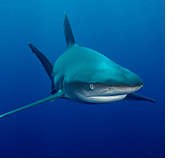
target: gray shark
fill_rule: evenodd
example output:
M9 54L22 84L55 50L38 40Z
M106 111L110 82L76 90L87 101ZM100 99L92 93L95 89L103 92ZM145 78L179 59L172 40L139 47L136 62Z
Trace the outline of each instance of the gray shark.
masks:
M143 82L139 76L127 69L117 64L108 58L94 50L84 47L82 47L76 44L74 38L67 15L65 13L63 25L65 37L67 44L67 49L57 60L54 65L35 47L32 44L28 43L32 51L39 59L44 67L52 82L52 86L50 92L52 95L48 97L20 108L14 110L0 115L0 118L11 114L16 112L36 105L42 103L59 98L65 98L79 103L96 104L104 103L113 102L121 100L127 100L146 101L155 102L155 100L132 93L138 90L143 86Z

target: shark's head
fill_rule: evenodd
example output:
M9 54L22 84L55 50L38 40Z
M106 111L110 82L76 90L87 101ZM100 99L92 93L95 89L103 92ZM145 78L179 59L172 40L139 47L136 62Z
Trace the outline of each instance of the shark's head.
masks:
M141 88L143 86L143 82L139 76L125 68L119 65L107 58L101 57L100 56L101 60L100 61L97 55L97 61L93 59L92 63L84 63L84 65L80 67L81 69L77 74L75 70L80 70L73 66L73 73L75 73L71 76L73 77L66 81L68 85L65 85L66 93L68 93L68 98L73 100L75 101L87 103L104 103L116 101L120 100L125 98L127 94L134 92ZM89 57L85 57L88 59L89 59ZM86 61L85 59L83 60Z

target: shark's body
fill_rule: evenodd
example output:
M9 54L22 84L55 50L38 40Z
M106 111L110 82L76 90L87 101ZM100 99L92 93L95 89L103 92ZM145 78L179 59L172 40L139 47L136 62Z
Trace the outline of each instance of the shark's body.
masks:
M64 32L67 44L67 49L57 60L54 65L35 47L32 44L28 43L33 52L39 59L43 65L52 82L51 96L17 109L4 114L0 115L2 117L33 106L44 102L58 98L66 98L76 102L83 103L88 103L92 104L113 102L121 100L135 100L142 101L140 100L155 102L154 100L134 94L132 94L143 86L143 82L137 75L125 68L117 64L109 59L103 55L91 49L84 47L78 46L75 42L69 22L67 17L65 13L64 24Z

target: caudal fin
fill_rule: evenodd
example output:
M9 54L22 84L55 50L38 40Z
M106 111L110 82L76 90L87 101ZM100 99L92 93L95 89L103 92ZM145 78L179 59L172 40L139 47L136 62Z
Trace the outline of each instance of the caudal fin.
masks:
M34 46L30 43L28 41L28 44L31 49L33 53L35 53L38 58L41 62L45 69L51 80L53 80L52 74L53 70L53 65L47 57L43 54Z
M38 58L41 62L45 69L52 82L51 91L51 92L49 93L54 94L58 92L55 90L53 78L52 74L53 70L53 65L49 59L42 53L34 46L30 43L28 41L28 44L31 49L33 53L35 53Z

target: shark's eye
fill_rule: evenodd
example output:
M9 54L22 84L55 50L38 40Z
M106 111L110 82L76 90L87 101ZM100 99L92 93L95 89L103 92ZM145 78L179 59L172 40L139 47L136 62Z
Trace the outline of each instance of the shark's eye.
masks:
M91 90L94 90L94 86L95 85L91 84L89 86Z

